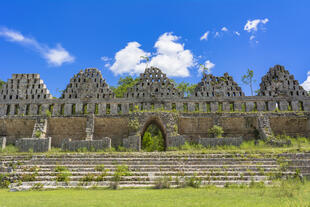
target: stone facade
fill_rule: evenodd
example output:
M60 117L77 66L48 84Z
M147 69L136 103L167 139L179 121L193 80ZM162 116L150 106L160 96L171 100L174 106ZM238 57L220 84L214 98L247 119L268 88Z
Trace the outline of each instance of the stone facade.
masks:
M174 84L171 80L166 77L166 74L162 73L160 69L153 67L149 68L147 68L144 73L140 74L140 78L138 83L132 87L128 89L127 94L125 94L125 97L130 98L162 98L166 98L183 97L183 95L180 91L175 88Z
M15 145L21 153L22 152L28 152L31 150L34 152L46 152L50 150L51 148L51 137L47 137L49 138L21 138L16 141Z
M310 99L305 91L288 71L282 66L275 65L262 79L260 94L256 96L245 96L238 84L226 73L221 77L204 74L194 93L189 97L184 97L183 93L176 89L172 81L156 67L147 68L141 75L137 84L127 90L124 98L116 98L99 71L95 69L87 69L76 74L70 81L61 98L53 98L49 92L38 74L14 74L0 90L0 136L7 137L7 142L11 144L23 137L33 137L40 133L40 138L53 136L53 146L59 147L65 138L69 137L73 140L99 140L103 137L110 137L113 146L122 145L139 150L141 146L141 138L149 124L155 123L164 135L166 147L178 145L184 141L191 141L198 142L199 137L207 137L207 131L214 125L223 126L226 137L237 137L241 136L246 139L253 138L258 129L262 138L272 133L279 134L284 132L291 136L301 135L310 137ZM265 131L264 123L268 123L270 119L270 130ZM133 122L137 122L137 126L134 130L131 126ZM276 124L281 122L283 126ZM277 113L282 111L286 113Z
M78 99L85 100L94 99L98 99L113 98L114 96L113 92L112 91L109 87L105 80L104 80L100 71L96 69L86 69L85 71L81 71L72 78L71 78L70 82L67 86L62 95L63 100L64 99Z
M274 67L270 68L269 72L262 78L262 81L260 85L260 91L259 95L264 96L274 96L272 97L281 96L306 96L308 95L306 91L300 86L298 81L296 80L295 80L294 76L289 74L290 73L286 70L285 70L284 66L276 65Z
M2 87L0 91L0 100L35 100L49 99L53 98L46 86L40 78L40 74L13 74L11 79L8 79L6 83Z
M197 97L201 96L208 97L229 97L244 96L244 94L241 89L238 85L233 79L233 78L226 73L221 77L217 77L210 74L203 73L203 76L201 80L198 84L193 95Z

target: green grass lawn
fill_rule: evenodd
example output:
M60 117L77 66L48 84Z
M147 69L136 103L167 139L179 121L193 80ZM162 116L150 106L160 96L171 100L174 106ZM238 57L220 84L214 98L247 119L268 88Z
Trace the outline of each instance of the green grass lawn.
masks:
M192 188L172 189L159 190L151 189L126 189L118 190L96 189L85 190L79 189L64 189L45 191L36 191L10 192L6 189L0 191L0 207L56 207L60 206L71 207L84 207L107 206L112 207L116 206L127 207L134 207L138 206L149 207L168 207L172 206L189 207L203 206L204 207L259 207L257 206L266 207L310 207L310 183L302 185L284 185L280 187L269 187L239 188L235 187L225 188L219 188L213 187L196 189Z

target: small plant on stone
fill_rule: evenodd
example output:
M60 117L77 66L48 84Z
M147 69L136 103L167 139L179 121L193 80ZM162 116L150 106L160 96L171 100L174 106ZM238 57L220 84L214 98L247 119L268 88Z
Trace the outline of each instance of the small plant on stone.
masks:
M103 172L105 170L105 166L102 164L103 165L99 165L95 166L95 171Z
M157 189L169 189L171 185L172 178L167 176L163 176L165 177L160 177L155 179L155 184L154 188Z
M35 137L38 138L40 138L42 134L42 132L38 130L35 132Z
M10 184L11 183L8 175L6 174L0 174L0 188L8 188L8 187Z
M123 176L130 176L131 174L128 168L128 166L124 165L120 165L116 166L116 168L111 180L112 182L110 184L110 188L113 189L118 189L119 185L119 183L121 180Z
M220 126L214 125L213 127L208 130L208 133L214 137L217 138L222 138L222 134L224 133L223 128Z
M54 179L58 182L64 182L68 183L70 180L71 173L68 169L67 167L63 166L56 166L55 170L56 174L56 178Z
M196 174L195 173L192 177L188 177L184 180L186 180L186 185L194 188L198 188L200 187L202 182L201 178L198 178Z
M45 113L47 117L51 117L52 115L52 113L48 110L46 110Z
M31 188L31 190L34 190L39 191L43 189L44 185L41 183L35 183Z
M140 128L140 126L139 122L137 118L131 120L129 120L128 125L128 126L131 130L136 131Z

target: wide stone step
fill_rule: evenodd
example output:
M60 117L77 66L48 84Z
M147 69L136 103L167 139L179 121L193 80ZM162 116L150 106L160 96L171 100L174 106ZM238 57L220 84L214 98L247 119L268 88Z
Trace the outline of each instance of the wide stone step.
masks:
M107 181L97 182L91 182L83 183L83 185L81 185L81 183L77 181L71 181L67 183L65 182L47 181L43 182L37 181L33 181L35 182L24 182L18 185L16 184L12 184L11 189L14 188L19 189L17 188L24 189L31 189L34 185L43 184L43 188L47 189L64 188L74 188L78 187L82 188L101 187L109 187L111 183L111 182ZM211 181L213 180L209 181L202 181L201 185L213 185L215 186L222 187L226 185L249 185L254 180L224 180L226 181L217 180ZM142 187L154 187L155 183L154 181L146 183L140 181L135 183L131 182L129 183L125 181L121 181L119 184L119 187L133 187L137 188ZM264 181L259 180L253 182L262 182L266 185L270 185L273 183L270 181ZM177 183L172 181L171 183L171 187L178 187Z

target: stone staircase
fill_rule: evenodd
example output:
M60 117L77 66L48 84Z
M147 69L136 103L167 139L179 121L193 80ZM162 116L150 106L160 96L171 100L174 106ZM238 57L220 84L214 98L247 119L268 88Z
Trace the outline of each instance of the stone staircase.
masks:
M65 188L78 187L86 188L95 186L100 187L105 187L110 186L117 166L122 165L128 166L128 173L120 178L119 187L149 187L153 186L158 178L168 177L172 186L176 186L188 179L192 178L201 180L202 185L210 185L223 186L231 184L243 184L247 185L253 182L263 182L267 185L272 184L271 176L278 176L282 177L295 175L296 169L304 176L310 176L310 153L273 155L268 154L181 154L155 153L113 153L101 154L97 153L85 154L28 155L0 156L2 167L2 174L6 173L9 177L11 181L16 180L9 187L13 189L28 189L40 184L45 188L56 188L61 187ZM56 181L57 176L62 172L54 172L60 166L65 166L70 172L67 181ZM104 171L98 171L98 166L104 165Z

